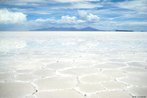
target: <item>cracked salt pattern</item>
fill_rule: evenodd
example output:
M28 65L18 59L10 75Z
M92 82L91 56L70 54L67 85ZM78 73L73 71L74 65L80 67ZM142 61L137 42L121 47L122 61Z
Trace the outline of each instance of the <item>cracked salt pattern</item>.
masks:
M147 38L147 34L138 32L139 33L111 32L47 32L1 32L0 37L0 98L132 98L132 96L147 96Z

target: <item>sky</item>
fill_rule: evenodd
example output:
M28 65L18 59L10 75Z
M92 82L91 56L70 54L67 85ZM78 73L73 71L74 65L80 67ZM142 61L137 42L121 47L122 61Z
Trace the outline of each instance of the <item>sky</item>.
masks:
M94 28L100 30L124 30L143 31L147 31L147 0L0 0L0 30L13 30L37 30L45 28L79 28L77 29L89 27Z

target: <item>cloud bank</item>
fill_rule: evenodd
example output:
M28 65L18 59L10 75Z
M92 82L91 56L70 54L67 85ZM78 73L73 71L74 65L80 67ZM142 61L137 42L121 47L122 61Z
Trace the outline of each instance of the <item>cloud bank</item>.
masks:
M19 24L23 23L27 20L26 15L20 12L13 12L6 9L0 9L0 24Z

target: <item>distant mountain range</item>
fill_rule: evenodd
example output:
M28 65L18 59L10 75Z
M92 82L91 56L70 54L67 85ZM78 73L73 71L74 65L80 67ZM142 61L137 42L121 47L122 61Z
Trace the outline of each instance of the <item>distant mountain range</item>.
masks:
M68 28L64 28L60 27L62 28L56 27L51 27L49 28L44 28L32 30L33 31L110 31L123 32L133 32L133 30L101 30L94 28L90 27L80 28L76 28L72 27Z
M60 28L52 27L50 28L44 28L33 30L34 31L101 31L103 30L99 30L91 27L80 28L80 29L72 27L68 28Z

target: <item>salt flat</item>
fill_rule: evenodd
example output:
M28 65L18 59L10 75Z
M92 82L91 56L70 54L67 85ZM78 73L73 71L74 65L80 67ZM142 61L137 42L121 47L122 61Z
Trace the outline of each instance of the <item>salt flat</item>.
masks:
M0 98L132 98L132 96L147 96L147 43L147 32L1 32L0 35Z

